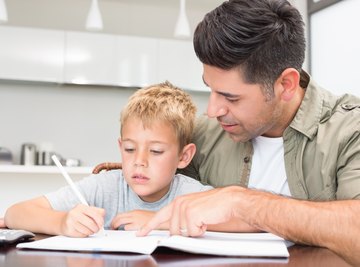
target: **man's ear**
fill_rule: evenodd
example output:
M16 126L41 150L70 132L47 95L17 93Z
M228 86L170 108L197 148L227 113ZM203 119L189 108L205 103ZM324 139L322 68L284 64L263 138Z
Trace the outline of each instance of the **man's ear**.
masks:
M275 83L275 88L278 88L280 91L280 96L282 100L287 102L293 99L294 96L296 92L299 87L300 75L298 71L296 69L292 68L287 68L282 72L280 76Z
M178 165L179 170L180 169L184 168L190 163L192 159L195 154L196 150L196 148L195 144L191 143L189 144L187 144L183 149L181 153L180 158Z

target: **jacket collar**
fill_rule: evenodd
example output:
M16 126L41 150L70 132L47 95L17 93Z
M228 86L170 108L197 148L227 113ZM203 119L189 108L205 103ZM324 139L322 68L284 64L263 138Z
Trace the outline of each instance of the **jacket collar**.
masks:
M331 95L330 93L321 88L310 77L310 81L306 90L304 97L300 106L293 120L289 126L307 137L312 140L315 136L317 134L319 123L327 117L330 117L331 113L331 102L336 103L336 97Z

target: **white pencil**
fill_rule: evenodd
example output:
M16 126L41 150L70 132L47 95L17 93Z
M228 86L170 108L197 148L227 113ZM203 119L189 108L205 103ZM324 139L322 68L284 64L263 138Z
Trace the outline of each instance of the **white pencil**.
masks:
M54 155L51 157L54 162L61 172L63 176L71 188L82 204L89 206L85 199L78 189L75 184L58 159L56 155ZM102 227L99 232L104 234L104 228Z

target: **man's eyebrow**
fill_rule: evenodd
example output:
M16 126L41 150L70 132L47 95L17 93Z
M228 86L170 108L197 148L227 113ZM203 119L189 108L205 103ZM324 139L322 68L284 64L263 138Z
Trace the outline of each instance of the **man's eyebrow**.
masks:
M227 93L228 92L217 91L216 89L216 93L222 95L222 96L230 98L239 97L239 95ZM209 87L209 86L204 79L204 76L202 76L203 83L208 87Z
M216 93L225 97L230 98L236 98L240 96L236 94L232 94L225 92L217 91Z

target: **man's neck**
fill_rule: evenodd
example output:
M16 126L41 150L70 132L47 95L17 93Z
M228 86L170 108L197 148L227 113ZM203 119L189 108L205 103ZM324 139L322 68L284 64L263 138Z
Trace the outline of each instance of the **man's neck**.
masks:
M305 94L305 90L299 86L296 90L296 92L293 98L282 107L282 114L272 129L266 132L263 136L268 137L282 137L284 132L288 127L291 123L295 116L301 104Z

